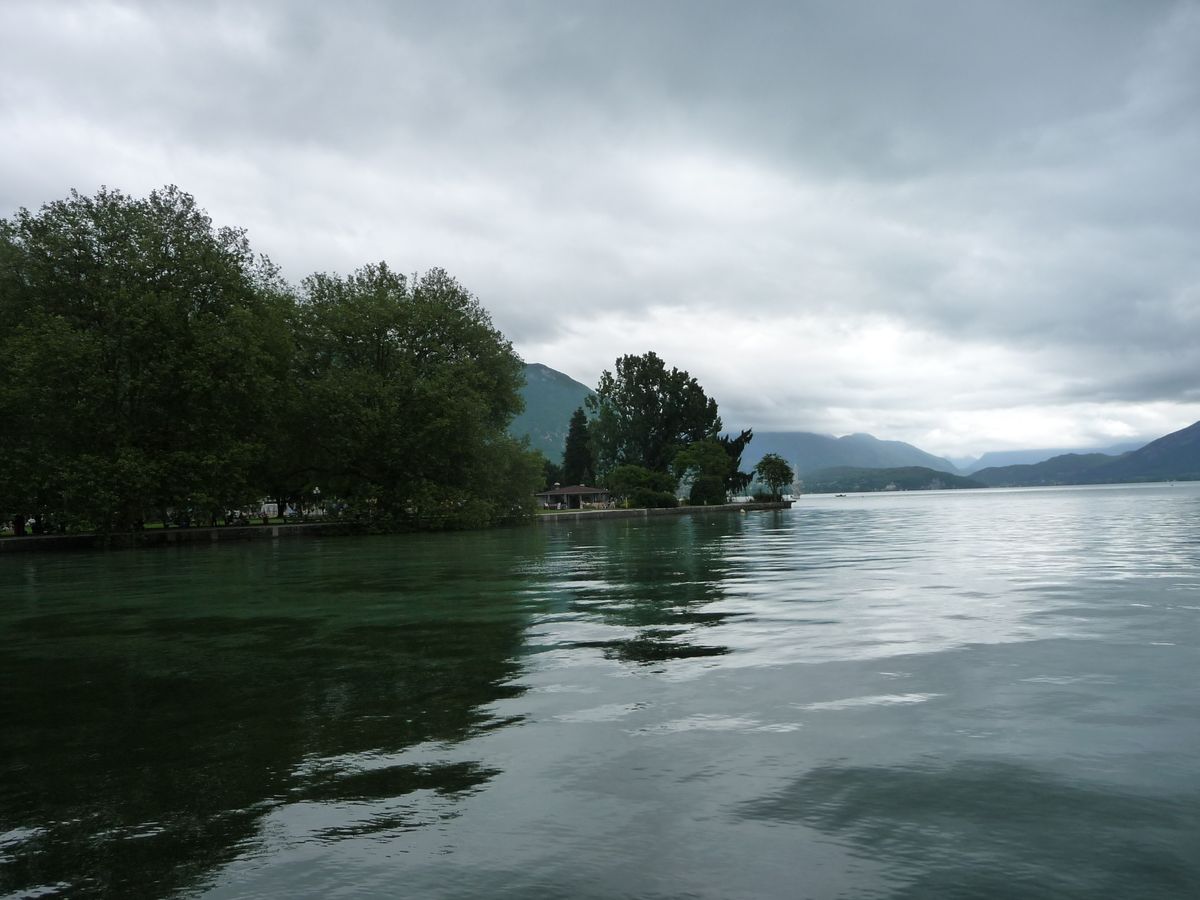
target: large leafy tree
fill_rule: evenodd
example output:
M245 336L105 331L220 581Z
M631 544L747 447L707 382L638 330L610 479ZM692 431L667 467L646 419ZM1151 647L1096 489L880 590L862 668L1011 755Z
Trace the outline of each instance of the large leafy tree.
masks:
M583 408L578 408L571 417L564 449L562 467L562 476L564 483L578 485L587 484L594 480L594 466L590 444L590 430L588 420Z
M310 452L307 479L320 482L324 493L343 497L358 514L386 524L431 527L485 524L529 511L543 472L539 457L506 436L505 426L521 407L522 363L475 298L445 271L435 268L414 282L382 263L363 267L348 277L317 273L304 281L301 293L298 374L305 402L300 417Z
M771 494L778 499L785 487L793 483L794 473L790 465L779 455L772 453L768 453L754 466L754 473L760 482L767 486Z
M253 253L242 230L215 227L191 196L172 186L138 199L107 188L90 197L75 192L34 212L21 208L11 220L0 220L0 422L0 506L10 512L32 513L70 527L106 530L130 526L169 507L190 507L209 512L242 502L254 494L253 469L263 450L263 435L277 426L274 401L287 373L290 345L285 320L290 298L271 263Z
M587 398L586 403L593 416L591 431L596 468L602 474L622 465L636 465L653 471L666 472L672 459L679 450L692 442L715 438L721 427L716 401L707 396L699 383L686 372L675 368L667 369L662 359L652 352L641 355L626 355L616 361L615 374L604 370L595 394Z

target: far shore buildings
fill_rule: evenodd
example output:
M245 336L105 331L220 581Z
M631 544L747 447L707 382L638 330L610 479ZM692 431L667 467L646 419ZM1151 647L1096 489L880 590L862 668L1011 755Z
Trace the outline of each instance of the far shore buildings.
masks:
M536 494L539 507L553 509L576 509L606 507L610 504L610 494L606 489L584 485L559 486L555 485L552 489Z

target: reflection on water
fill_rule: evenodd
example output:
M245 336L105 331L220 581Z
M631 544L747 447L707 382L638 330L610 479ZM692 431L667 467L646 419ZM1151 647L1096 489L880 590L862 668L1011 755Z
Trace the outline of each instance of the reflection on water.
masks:
M219 865L263 844L262 819L281 807L339 803L343 812L312 833L319 838L408 828L428 820L395 800L428 791L451 799L481 788L497 771L477 761L436 761L372 769L356 758L432 743L455 743L495 724L485 705L521 691L511 684L526 616L506 604L490 605L485 581L495 575L485 559L465 566L423 556L397 564L392 553L344 544L284 546L267 555L255 547L103 556L65 559L65 574L49 560L3 560L19 598L4 609L1 828L22 825L0 858L0 893L69 884L68 894L159 897L193 884ZM414 589L423 573L443 584L459 584L475 569L472 597L446 596L451 616L429 607L439 593ZM100 581L100 591L79 576Z
M1200 708L1193 689L1200 653L1200 487L1182 486L806 499L791 512L602 522L483 533L0 560L0 896L104 896L759 897L1172 897L1200 895Z

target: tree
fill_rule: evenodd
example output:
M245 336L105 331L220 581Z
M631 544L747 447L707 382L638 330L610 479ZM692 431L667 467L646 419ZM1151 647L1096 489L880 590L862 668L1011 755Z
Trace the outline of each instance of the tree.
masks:
M293 500L320 494L381 527L481 525L530 514L543 469L538 457L504 431L521 404L522 363L475 298L442 269L411 281L380 263L346 276L316 274L305 280L299 299L267 259L254 255L242 230L215 227L191 196L172 186L139 199L103 188L94 198L77 194L0 222L0 514L34 517L35 524L108 531L174 513L201 522L268 496Z
M750 473L740 472L741 458L745 447L753 438L752 429L745 429L735 438L731 436L721 436L716 438L730 458L730 466L729 471L725 478L725 490L731 494L741 494L749 484L753 477Z
M626 464L616 467L607 475L607 486L615 496L625 498L626 504L631 507L658 508L675 507L677 503L675 495L676 485L675 479L667 473L654 471L640 466Z
M564 484L563 467L549 460L544 454L539 453L543 473L542 475L543 489L546 490L553 488L556 484Z
M671 465L672 476L689 486L689 503L694 505L724 504L726 497L726 480L732 468L732 461L724 446L718 440L702 440L690 444L675 455Z
M134 525L170 507L222 511L254 497L254 462L262 456L264 430L273 427L276 391L286 379L290 345L286 316L291 297L272 264L252 252L243 230L216 227L191 196L171 185L142 199L104 188L92 198L75 193L34 213L24 208L0 225L0 419L7 424L0 432L0 507L39 514L66 528L107 530Z
M668 371L663 361L652 351L641 356L627 355L616 360L616 375L604 370L595 394L587 398L586 405L592 413L591 440L596 469L604 474L618 466L630 464L665 473L672 459L681 448L695 441L714 438L722 427L716 402L707 396L697 381L686 372L673 368Z
M587 417L582 407L576 410L571 417L563 455L562 478L564 484L586 485L594 480L594 470L592 454L589 444L590 437Z
M456 527L488 524L532 511L532 495L544 474L539 456L505 435L506 425L519 410L523 364L475 298L443 270L435 269L413 282L381 263L361 268L348 277L320 273L305 279L301 291L298 372L306 405L304 439L310 450L310 476L346 500L352 513L383 527Z
M782 489L792 483L794 478L793 470L783 458L773 453L768 453L754 466L754 471L759 481L766 485L774 498L778 500L782 493Z

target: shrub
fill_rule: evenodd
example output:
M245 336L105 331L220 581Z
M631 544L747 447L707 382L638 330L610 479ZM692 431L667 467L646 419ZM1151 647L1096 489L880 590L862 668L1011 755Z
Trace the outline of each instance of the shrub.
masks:
M673 508L677 506L678 502L673 492L665 491L656 491L639 487L628 495L629 505L636 508Z
M713 475L703 475L695 478L690 489L688 502L692 505L718 505L724 503L726 498L724 478Z

